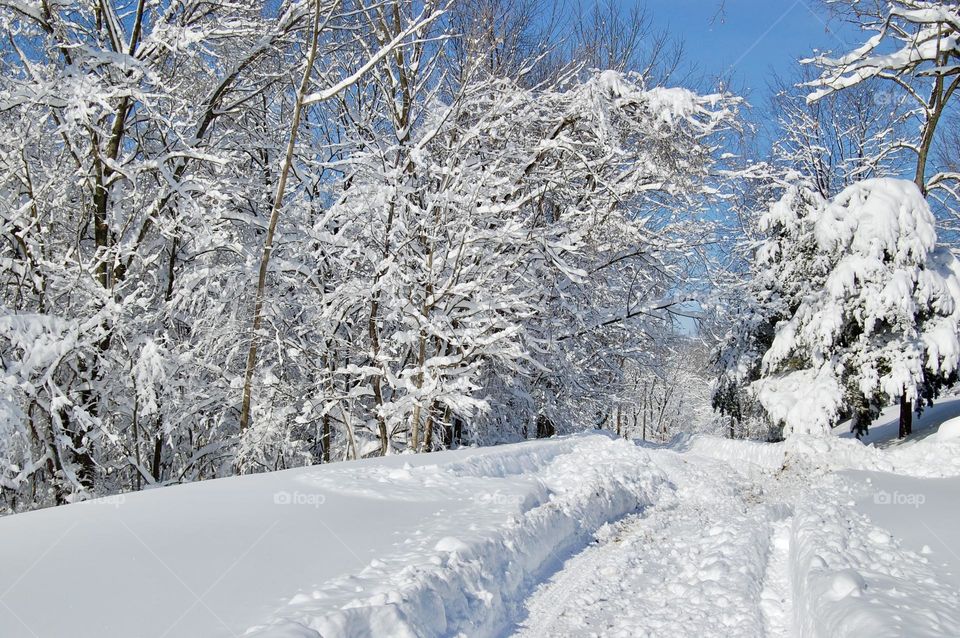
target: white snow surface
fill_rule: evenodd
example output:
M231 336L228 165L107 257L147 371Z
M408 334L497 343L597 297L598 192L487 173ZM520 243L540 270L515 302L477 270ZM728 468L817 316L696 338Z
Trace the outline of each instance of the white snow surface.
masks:
M266 636L394 636L495 635L515 613L531 586L555 568L561 559L585 545L594 530L654 500L665 478L644 449L601 433L523 444L422 455L408 455L203 482L48 509L0 519L0 636L82 637L141 636L181 638L249 635Z
M842 436L797 436L777 445L700 436L682 437L662 447L593 433L497 447L391 457L185 485L0 518L0 637L199 637L242 636L301 638L475 636L945 636L960 628L960 561L951 548L960 519L955 503L960 491L960 442L949 419L960 414L960 400L951 397L924 413L912 441L882 441L896 415L889 411L873 430L870 445Z
M950 441L960 439L960 418L953 418L941 424L937 430L937 439L941 441Z

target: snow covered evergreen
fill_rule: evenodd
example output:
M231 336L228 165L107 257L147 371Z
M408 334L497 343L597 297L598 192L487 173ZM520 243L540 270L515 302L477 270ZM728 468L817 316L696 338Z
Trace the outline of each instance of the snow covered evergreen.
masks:
M957 334L960 329L960 267L948 249L938 245L934 218L928 205L913 182L893 179L872 179L850 185L829 202L802 182L792 185L761 219L761 228L770 235L757 250L752 288L755 303L765 315L746 314L722 354L725 370L718 388L718 403L748 390L773 422L783 426L784 434L826 432L842 418L851 418L851 428L863 434L882 408L902 398L925 405L956 378L960 345Z

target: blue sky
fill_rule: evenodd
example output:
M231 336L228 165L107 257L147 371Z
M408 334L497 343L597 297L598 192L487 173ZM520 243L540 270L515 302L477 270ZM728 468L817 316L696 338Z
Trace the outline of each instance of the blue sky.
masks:
M710 77L733 78L733 89L746 92L754 105L762 107L768 94L767 83L773 70L787 77L799 58L809 56L816 49L840 52L861 43L863 35L836 20L828 20L822 11L816 11L815 0L725 0L723 14L716 16L721 0L647 0L645 6L656 27L667 30L685 43L686 62ZM620 0L622 6L629 7L634 0Z
M854 28L815 10L815 0L725 0L723 14L717 15L722 0L622 0L618 0L621 7L628 8L637 3L645 7L657 30L665 30L684 43L686 64L696 66L697 74L731 82L731 89L747 98L759 115L768 105L770 93L768 83L775 73L786 79L791 78L801 58L811 57L815 50L845 52L860 44L866 36ZM694 320L680 319L680 330L693 335L698 329Z

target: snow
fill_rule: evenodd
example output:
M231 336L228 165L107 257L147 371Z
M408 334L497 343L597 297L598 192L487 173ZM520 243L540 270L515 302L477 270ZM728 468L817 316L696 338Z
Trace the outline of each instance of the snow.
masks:
M806 98L812 103L835 91L848 88L875 77L896 77L899 84L904 84L905 76L921 76L948 71L939 66L938 59L945 52L960 53L960 39L956 36L960 25L960 12L955 7L935 6L944 3L906 2L889 3L887 18L868 28L878 31L862 45L842 56L833 59L825 54L801 63L815 63L823 69L821 77L806 86L820 87Z
M618 525L595 547L574 558L530 600L528 617L521 622L515 635L522 638L574 635L643 636L763 636L764 615L757 601L766 569L771 521L781 519L786 511L755 500L752 491L740 492L740 481L716 481L718 474L737 473L724 463L705 459L693 464L682 455L665 449L658 458L676 488L642 516L633 517Z
M938 428L936 436L938 441L954 441L960 438L960 418L954 418L942 423Z
M852 569L845 569L837 572L833 575L831 585L827 597L833 601L839 601L850 596L859 597L866 591L867 587L866 582L861 574Z
M960 413L960 397L952 393L937 401L933 406L925 408L919 416L914 414L913 427L914 434L920 437L929 435L930 431L942 426L952 420L952 416ZM864 444L875 444L879 446L887 446L897 444L897 439L899 428L899 405L893 405L884 409L874 423L870 425L869 432L860 439ZM843 438L854 438L847 421L834 427L833 434Z
M629 442L592 434L538 445L512 446L517 452L495 451L441 468L424 468L415 479L418 495L445 486L473 500L485 516L469 517L469 525L459 516L439 518L400 543L403 557L383 559L385 567L331 581L308 598L277 611L272 618L252 633L259 636L287 635L299 630L302 636L359 635L372 625L390 627L394 635L429 636L458 635L497 635L532 585L558 558L583 545L593 530L649 502L663 478L659 470L648 461L648 453ZM536 499L518 507L523 491L537 493ZM497 477L508 478L511 483L490 482ZM518 498L498 498L497 494L512 494Z
M947 398L917 420L917 438L900 443L882 441L894 413L884 413L869 445L848 437L798 435L776 444L683 435L664 445L627 441L599 432L503 446L419 455L399 455L158 489L10 516L0 520L0 635L334 638L340 636L779 636L948 635L960 622L960 560L950 547L960 520L954 505L960 492L960 441L956 436L960 399ZM60 592L51 609L50 583Z
M850 471L846 474L861 489L854 506L887 532L887 538L895 537L910 550L927 558L938 582L960 592L960 560L955 547L956 531L960 525L956 504L957 496L960 492L960 477L934 478L910 478L879 472Z
M816 221L815 235L822 249L828 252L839 248L851 251L852 256L868 256L881 261L885 255L893 256L898 262L910 257L917 259L925 256L936 244L935 220L929 206L914 183L906 180L886 178L877 178L858 182L845 189L830 203Z
M754 392L773 420L785 423L784 433L785 437L796 433L817 433L830 428L842 406L841 397L841 387L829 368L826 367L818 371L810 370L801 370L762 379L754 384Z
M960 568L934 566L939 548L950 549L936 538L952 539L959 520L946 495L958 496L960 478L908 479L889 470L922 475L935 468L960 475L960 470L901 454L899 447L882 450L850 439L798 436L777 445L699 437L680 438L654 458L677 488L641 515L626 518L552 577L528 602L529 616L518 624L517 636L587 635L592 636L915 636L948 636L960 620L960 598L949 574L960 574ZM942 486L943 501L937 504L929 529L925 524L928 515L892 513L900 521L898 526L865 515L858 503L872 497L855 478L864 472L844 468L884 466L887 470L869 472L901 487L905 481L933 481ZM927 439L916 443L941 460L956 454L957 450L939 450ZM960 402L948 401L939 415L960 413Z
M534 443L413 456L407 455L219 480L155 490L16 515L0 520L0 592L6 591L0 611L0 635L20 635L25 624L38 636L231 636L258 626L253 635L357 635L361 627L380 635L445 635L459 630L492 634L533 582L559 558L583 545L596 528L637 509L663 479L648 460L649 452L622 440L594 434ZM45 593L53 581L68 594L59 601L58 613L50 614ZM388 634L377 633L375 627L390 627Z

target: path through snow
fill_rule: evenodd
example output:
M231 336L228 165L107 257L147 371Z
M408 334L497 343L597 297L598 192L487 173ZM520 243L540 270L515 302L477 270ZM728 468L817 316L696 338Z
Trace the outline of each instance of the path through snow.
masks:
M645 512L601 530L597 543L573 558L527 602L528 615L513 634L522 638L545 638L549 636L762 636L766 627L786 627L788 611L781 567L776 568L776 580L766 587L770 546L777 560L782 559L775 534L782 529L790 508L766 496L760 480L737 471L725 462L702 457L693 458L664 449L654 457L676 489ZM780 600L775 613L771 600ZM770 635L787 635L781 630Z
M960 568L953 541L960 519L955 503L960 492L960 437L932 435L880 449L842 438L796 437L785 443L763 444L698 436L661 446L637 444L598 432L500 447L375 459L187 485L6 517L0 527L0 636L96 638L135 635L151 638L320 638L388 636L392 638L608 636L881 637L958 635L960 599L954 579ZM67 596L52 614L46 602L51 581Z
M773 524L768 561L760 603L764 615L766 635L772 638L788 638L794 634L792 627L792 616L793 612L789 565L791 526L793 519L792 515Z
M506 635L517 638L698 636L786 638L792 636L952 636L960 625L960 594L946 584L929 557L905 547L895 535L878 526L855 506L857 499L874 498L835 466L893 466L907 473L926 474L935 470L927 463L913 463L914 452L878 453L849 440L830 443L803 441L780 447L706 439L652 452L651 457L673 488L646 510L600 530L595 543L571 559L526 601L526 616Z

